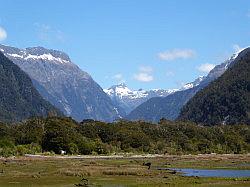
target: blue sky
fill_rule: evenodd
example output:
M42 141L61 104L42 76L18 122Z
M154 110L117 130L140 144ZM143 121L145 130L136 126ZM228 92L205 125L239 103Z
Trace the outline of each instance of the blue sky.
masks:
M171 88L178 88L184 83L192 81L199 75L204 75L216 64L220 63L234 52L235 48L250 46L250 0L211 0L207 1L195 0L90 0L55 1L47 0L36 1L32 0L0 0L1 9L0 14L0 43L21 48L40 46L65 51L80 68L87 72L104 88L123 81L132 89Z

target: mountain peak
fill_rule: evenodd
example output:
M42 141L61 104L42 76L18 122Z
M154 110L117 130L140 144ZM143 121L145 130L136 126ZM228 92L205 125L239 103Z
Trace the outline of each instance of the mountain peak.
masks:
M236 59L239 55L241 53L244 51L246 51L250 49L250 46L246 46L248 47L238 49L229 59L230 60L232 60Z
M122 108L124 108L127 114L136 107L142 103L153 97L163 97L168 95L178 90L176 89L168 90L160 89L144 90L140 88L141 89L135 90L129 89L125 83L119 83L121 84L111 86L109 89L104 89L104 93L105 91L106 93L116 105Z
M44 48L44 47L39 46L37 47L30 47L25 49L26 52L32 55L40 56L45 54L49 55L49 54L55 58L59 58L66 61L70 61L70 60L69 56L65 53L61 51L57 50L49 49Z
M117 85L115 86L119 87L123 87L124 88L128 86L123 82L121 83L120 83Z
M71 63L71 61L68 55L65 53L61 51L49 49L47 49L43 47L37 46L39 47L31 47L24 49L20 49L13 47L2 45L0 43L0 51L4 53L5 55L11 59L23 59L37 62L37 60L44 60L56 63Z

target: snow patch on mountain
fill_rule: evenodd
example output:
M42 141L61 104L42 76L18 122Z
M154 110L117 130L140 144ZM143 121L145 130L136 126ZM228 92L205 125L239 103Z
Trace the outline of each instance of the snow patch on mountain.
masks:
M140 89L138 90L132 90L128 88L126 84L122 83L121 84L115 85L111 87L108 89L104 89L104 92L110 96L111 98L115 97L121 99L126 98L135 99L146 98L150 95L160 96L164 96L174 92L174 90L170 90L156 89L150 90L148 91Z
M62 63L60 64L67 63L72 63L68 60L65 60L61 58L53 56L53 55L49 53L40 55L27 54L26 51L22 51L23 54L7 53L6 52L6 56L11 57L18 58L26 60L30 60L28 59L35 61L33 62L37 62L37 60L46 60L50 61L54 63ZM4 50L2 49L0 50L4 52Z
M205 76L200 76L196 79L195 80L195 81L188 83L183 86L179 89L175 90L178 91L183 90L190 89L194 87L199 85L201 81L202 82L205 78Z
M241 52L250 47L249 45L248 47L242 48L241 48L237 51L229 58L224 62L225 65L224 66L225 71L231 63L238 57Z
M235 60L239 55L241 52L248 48L250 48L250 46L248 46L244 48L241 48L233 54L230 58L231 60Z
M164 97L173 93L177 91L189 89L194 87L198 85L205 77L206 76L200 76L193 82L185 84L185 85L178 89L159 89L145 90L141 89L137 90L133 90L129 89L125 83L123 83L116 85L112 86L108 89L104 89L104 92L112 98L110 99L120 100L124 100L128 99L133 100L144 99L142 98L148 99L154 97Z
M47 60L55 62L64 63L70 63L70 61L61 59L62 58L57 58L55 57L51 54L36 55L32 55L30 54L24 58L25 60L29 59L38 60L38 59L43 60Z
M24 56L23 55L15 54L6 53L7 56L10 56L16 58L24 58ZM3 49L3 51L4 51L4 50Z

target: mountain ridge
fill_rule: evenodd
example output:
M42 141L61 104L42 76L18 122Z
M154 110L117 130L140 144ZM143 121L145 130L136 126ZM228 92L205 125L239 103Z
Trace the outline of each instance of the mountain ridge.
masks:
M141 89L137 90L133 90L129 89L125 83L121 83L121 84L111 86L109 89L104 89L104 91L111 99L116 105L122 108L128 113L135 108L135 107L144 102L150 98L158 96L165 96L173 92L173 90L156 89L152 90L145 90Z
M20 49L8 46L0 45L0 50L10 59L29 75L40 94L48 101L61 110L62 110L65 115L73 117L75 120L80 121L84 119L93 119L103 121L112 121L123 116L122 111L120 114L120 109L114 106L110 98L104 93L102 89L92 78L87 72L81 70L77 65L72 62L67 54L63 52L55 50L43 48L44 47L32 47L24 49Z
M127 114L141 104L152 98L157 97L165 97L178 91L192 88L196 86L203 80L204 76L200 76L192 82L190 82L182 86L181 88L177 89L155 89L145 90L141 89L135 90L130 89L125 83L121 83L117 85L114 85L107 89L104 89L104 91L111 99L117 105L122 108L124 108Z

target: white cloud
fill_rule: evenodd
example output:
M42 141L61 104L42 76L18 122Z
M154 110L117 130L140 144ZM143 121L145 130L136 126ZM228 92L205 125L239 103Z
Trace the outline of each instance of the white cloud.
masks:
M134 75L134 79L141 82L150 82L154 80L154 78L152 74L153 70L153 68L149 66L141 66L140 68L139 66L139 71L138 73Z
M153 81L154 77L153 79L153 76L147 73L139 72L139 73L134 75L134 79L141 82L149 82Z
M7 34L6 30L2 27L0 25L0 41L2 41L6 39L7 38Z
M172 49L174 50L169 50L162 52L158 53L158 58L161 60L168 61L172 61L178 59L183 59L194 58L196 56L196 52L194 50L190 49Z
M49 25L45 24L35 23L34 25L36 28L37 35L40 40L47 42L49 42L49 43L54 41L65 42L65 36L63 32L61 30L57 29L54 28Z
M202 64L198 67L197 68L200 72L207 73L208 73L216 66L214 64L206 63L204 64Z

